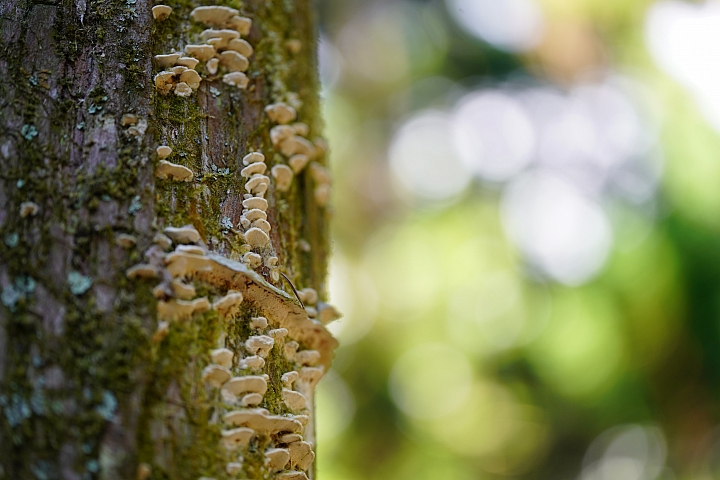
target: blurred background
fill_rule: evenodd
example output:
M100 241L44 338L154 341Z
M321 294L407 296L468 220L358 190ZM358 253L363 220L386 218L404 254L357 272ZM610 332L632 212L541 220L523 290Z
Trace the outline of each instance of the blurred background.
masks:
M329 287L331 299L346 315L331 327L341 342L333 368L318 387L320 480L398 479L705 480L720 478L720 2L668 0L322 0L320 53L325 115L334 176L334 249Z

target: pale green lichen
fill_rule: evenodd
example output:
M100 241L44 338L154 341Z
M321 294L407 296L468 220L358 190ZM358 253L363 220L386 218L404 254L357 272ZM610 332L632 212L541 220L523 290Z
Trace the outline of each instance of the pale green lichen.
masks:
M83 275L76 271L71 271L68 275L67 279L70 287L71 292L75 295L81 295L88 291L92 285L92 279L89 277Z

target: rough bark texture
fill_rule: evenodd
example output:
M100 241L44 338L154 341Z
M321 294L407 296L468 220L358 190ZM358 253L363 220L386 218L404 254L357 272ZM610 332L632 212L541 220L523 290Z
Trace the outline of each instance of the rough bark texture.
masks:
M262 111L267 104L280 101L297 104L298 120L308 124L312 140L320 134L314 24L309 1L255 0L221 2L254 21L247 39L253 47L246 91L226 84L198 65L203 81L190 98L157 93L152 78L160 70L152 56L181 51L186 44L204 43L197 37L205 27L189 18L198 1L178 0L167 2L174 12L164 21L154 20L147 0L0 0L0 274L0 479L130 479L150 473L145 479L276 478L265 466L264 449L278 445L277 437L257 435L240 454L219 447L223 408L218 390L207 386L201 378L213 348L225 345L236 353L233 374L248 374L236 365L250 331L248 318L266 314L272 327L281 327L251 291L264 281L247 273L237 282L191 276L198 296L214 300L238 288L247 298L231 316L212 309L172 323L165 338L156 334L158 301L174 302L163 263L166 253L152 241L165 227L191 225L200 233L202 249L238 261L247 250L240 225L244 187L242 158L250 151L264 152L269 167L286 161L269 140L272 123ZM272 183L267 193L271 245L255 250L266 259L277 255L279 268L298 288L313 287L324 297L327 248L326 209L316 202L314 192L320 182L304 169L287 192L277 192ZM269 387L261 405L272 414L291 415L282 400L281 374L294 368L277 341L265 364ZM174 153L166 160L190 168L195 176L190 183L155 178L157 145L170 145ZM264 277L266 292L297 315L305 312L270 284L291 294L291 288L264 265L255 270ZM128 279L125 270L146 261L160 268L160 279ZM242 471L230 476L225 464L242 459ZM302 49L294 54L286 41L300 40ZM122 125L124 114L135 114L138 123ZM123 234L134 237L136 245L119 245ZM320 147L313 152L318 165L325 162ZM166 296L152 289L164 283ZM309 336L299 349L311 347Z

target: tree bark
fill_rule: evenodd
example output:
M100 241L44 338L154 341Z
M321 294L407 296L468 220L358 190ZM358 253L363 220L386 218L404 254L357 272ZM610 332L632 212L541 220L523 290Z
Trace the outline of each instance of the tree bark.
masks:
M223 5L252 20L252 27L197 21L198 0L175 0L168 18L155 20L147 0L0 0L0 288L0 479L84 479L314 478L313 387L330 363L335 342L321 323L335 318L335 311L324 303L328 240L326 199L329 187L319 113L315 23L310 0L231 0ZM216 42L219 71L203 60L194 68L202 79L196 89L180 72L166 74L169 92L155 76L174 67L154 55L170 54L215 37L203 30L234 27L252 46L245 89L229 83L232 66L219 51L229 48ZM242 160L251 152L265 154L267 193L249 186ZM278 140L277 116L264 108L281 101L298 111L291 139ZM287 191L270 170L297 154L308 154L310 165L297 171ZM264 215L242 205L253 196L267 199ZM244 235L252 227L268 230L268 243ZM157 146L169 146L173 151L166 159ZM299 371L298 381L282 374Z

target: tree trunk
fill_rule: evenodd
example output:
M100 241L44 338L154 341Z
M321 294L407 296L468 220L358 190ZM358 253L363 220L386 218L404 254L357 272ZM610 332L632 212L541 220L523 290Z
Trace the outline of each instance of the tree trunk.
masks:
M0 479L86 479L313 478L313 388L330 363L335 342L323 325L338 315L313 292L324 298L328 240L326 203L329 186L320 131L315 26L310 0L231 0L221 8L196 10L198 0L173 0L171 14L142 0L0 0L1 27L0 74L0 288ZM154 56L183 52L183 58Z

